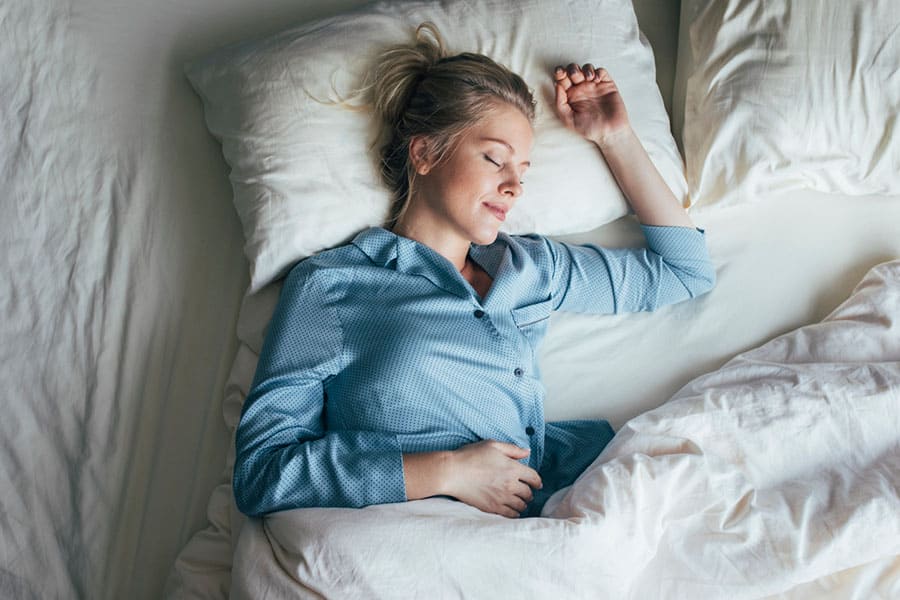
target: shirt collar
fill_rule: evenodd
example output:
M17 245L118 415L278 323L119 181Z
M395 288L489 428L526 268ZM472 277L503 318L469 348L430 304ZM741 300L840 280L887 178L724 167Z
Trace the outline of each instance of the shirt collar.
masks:
M506 250L510 245L510 240L507 234L500 232L497 238L492 244L486 245L477 245L473 244L470 249L470 256L476 262L496 281L501 265L506 255Z
M376 264L383 267L389 267L391 262L395 261L397 257L397 245L399 236L381 227L370 227L357 234L351 242L354 245L358 248Z
M396 234L381 227L370 227L357 235L351 242L372 260L374 264L403 273L423 276L442 289L461 297L472 297L472 290L449 260L427 246L416 241ZM493 286L497 286L497 277L506 252L508 240L505 234L501 234L493 244L482 246L473 245L470 250L471 257L488 272L494 280Z

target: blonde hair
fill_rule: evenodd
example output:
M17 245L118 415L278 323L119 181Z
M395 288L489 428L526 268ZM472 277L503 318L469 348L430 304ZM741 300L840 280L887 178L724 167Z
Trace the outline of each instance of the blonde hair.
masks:
M521 77L484 55L469 53L447 56L442 38L434 24L427 22L417 26L414 42L391 47L381 54L373 74L374 82L366 89L371 96L369 102L383 122L385 129L382 139L387 140L380 149L382 178L395 194L388 226L395 224L405 212L414 187L416 174L409 155L410 141L419 135L427 138L432 160L439 162L449 156L466 130L491 113L501 102L519 109L530 122L534 120L535 104L532 94Z

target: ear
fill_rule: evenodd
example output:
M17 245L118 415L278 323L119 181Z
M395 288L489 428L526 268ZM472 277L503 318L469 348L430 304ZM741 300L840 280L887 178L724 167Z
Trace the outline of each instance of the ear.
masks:
M409 146L409 157L412 165L418 175L425 175L433 168L433 162L431 158L431 146L428 139L424 136L416 136L411 139Z

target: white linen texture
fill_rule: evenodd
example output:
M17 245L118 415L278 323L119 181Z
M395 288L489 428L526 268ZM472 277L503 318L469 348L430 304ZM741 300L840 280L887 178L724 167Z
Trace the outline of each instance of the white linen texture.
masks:
M691 58L678 67L688 69L683 141L690 196L698 205L743 203L775 191L805 188L852 195L900 193L900 138L897 119L900 106L900 5L894 0L849 0L845 2L809 2L801 0L716 0L686 0L682 10L682 28L689 27Z
M524 192L502 228L509 233L565 234L590 230L628 213L627 204L597 148L564 127L553 111L552 67L578 60L607 68L616 81L627 106L634 127L657 167L679 200L686 198L683 164L670 130L668 117L656 82L653 52L640 31L630 0L577 1L565 3L493 0L453 0L439 3L420 1L378 2L341 16L306 24L266 38L229 46L187 66L186 73L203 101L208 129L221 141L234 191L235 206L243 225L253 293L283 274L291 264L318 251L343 243L368 226L384 224L391 194L380 178L372 114L325 101L358 89L377 52L389 45L412 40L416 26L428 20L436 24L452 53L467 51L484 53L523 76L537 99L536 138ZM504 23L502 34L497 32L496 23Z
M544 519L507 520L449 500L436 499L361 509L302 509L250 520L243 526L234 559L231 597L345 597L540 597L679 598L761 598L803 588L803 583L867 564L877 564L900 553L900 288L900 259L873 267L847 301L819 323L803 327L736 357L718 370L693 380L663 406L632 419L574 485L555 494L544 509Z

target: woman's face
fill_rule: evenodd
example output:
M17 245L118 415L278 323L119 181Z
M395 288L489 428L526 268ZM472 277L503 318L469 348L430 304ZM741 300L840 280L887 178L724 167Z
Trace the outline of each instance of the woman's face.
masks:
M464 133L453 152L443 161L435 165L420 163L418 170L416 201L423 203L417 217L431 220L429 227L447 228L444 234L454 234L467 241L479 244L490 244L495 240L500 226L523 191L523 175L530 165L529 158L533 140L532 128L527 118L516 108L506 104L498 104L487 117Z

